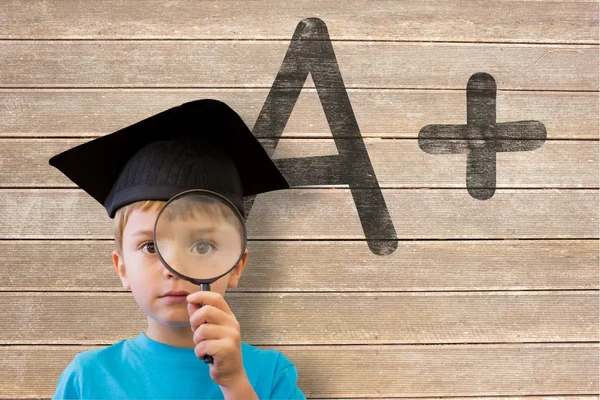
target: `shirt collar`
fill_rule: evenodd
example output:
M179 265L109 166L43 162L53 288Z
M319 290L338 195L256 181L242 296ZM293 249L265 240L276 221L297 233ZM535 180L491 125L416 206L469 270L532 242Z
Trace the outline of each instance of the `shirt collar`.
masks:
M170 345L156 341L150 338L145 333L140 332L138 336L130 340L133 348L143 355L166 362L172 361L178 364L199 364L204 365L205 363L197 357L194 351L194 348L183 348Z

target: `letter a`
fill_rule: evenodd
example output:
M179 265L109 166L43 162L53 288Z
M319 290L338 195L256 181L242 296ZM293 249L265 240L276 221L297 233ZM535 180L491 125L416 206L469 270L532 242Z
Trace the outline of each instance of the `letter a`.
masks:
M322 156L274 160L292 186L301 185L329 185L348 184L352 194L369 248L375 255L387 255L393 253L397 247L396 233L371 163L346 91L325 23L317 18L306 18L298 24L282 64L254 127L253 132L257 138L276 138L265 147L271 157L290 116L309 73L312 77L339 154L334 156ZM252 205L254 196L245 203L248 212Z

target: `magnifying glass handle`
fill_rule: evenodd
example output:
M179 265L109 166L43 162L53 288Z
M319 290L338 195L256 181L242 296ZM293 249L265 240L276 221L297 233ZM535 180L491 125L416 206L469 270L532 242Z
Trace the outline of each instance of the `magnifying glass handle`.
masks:
M210 291L210 283L201 283L200 286L200 291ZM213 364L214 359L213 358L211 355L204 355L203 359L205 363L208 363ZM204 306L204 303L201 303L200 307Z

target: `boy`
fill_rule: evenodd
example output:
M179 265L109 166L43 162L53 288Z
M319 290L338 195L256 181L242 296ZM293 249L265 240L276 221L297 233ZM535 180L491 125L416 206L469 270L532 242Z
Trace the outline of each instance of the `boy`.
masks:
M290 187L237 113L224 103L209 98L182 104L113 133L70 149L51 158L49 162L105 207L110 218L114 218L115 244L112 261L124 288L131 291L137 304L147 316L148 326L146 332L104 348L78 353L60 376L53 399L71 398L240 399L306 399L297 385L296 366L281 351L260 349L241 341L240 326L223 297L227 287L236 288L247 261L247 248L239 263L227 274L211 284L211 291L199 291L197 286L170 273L157 256L153 241L153 228L160 208L174 195L190 189L207 189L226 196L244 216L243 196ZM213 357L213 364L204 363L205 354Z

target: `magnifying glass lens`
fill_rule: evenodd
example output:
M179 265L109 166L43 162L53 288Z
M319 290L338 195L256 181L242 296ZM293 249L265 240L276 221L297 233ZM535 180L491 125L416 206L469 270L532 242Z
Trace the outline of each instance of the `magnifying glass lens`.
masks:
M170 200L161 211L156 222L155 231L155 245L162 259L171 269L184 276L195 279L209 280L224 275L236 265L244 252L245 241L243 223L240 215L232 206L215 195L199 192L192 192Z

